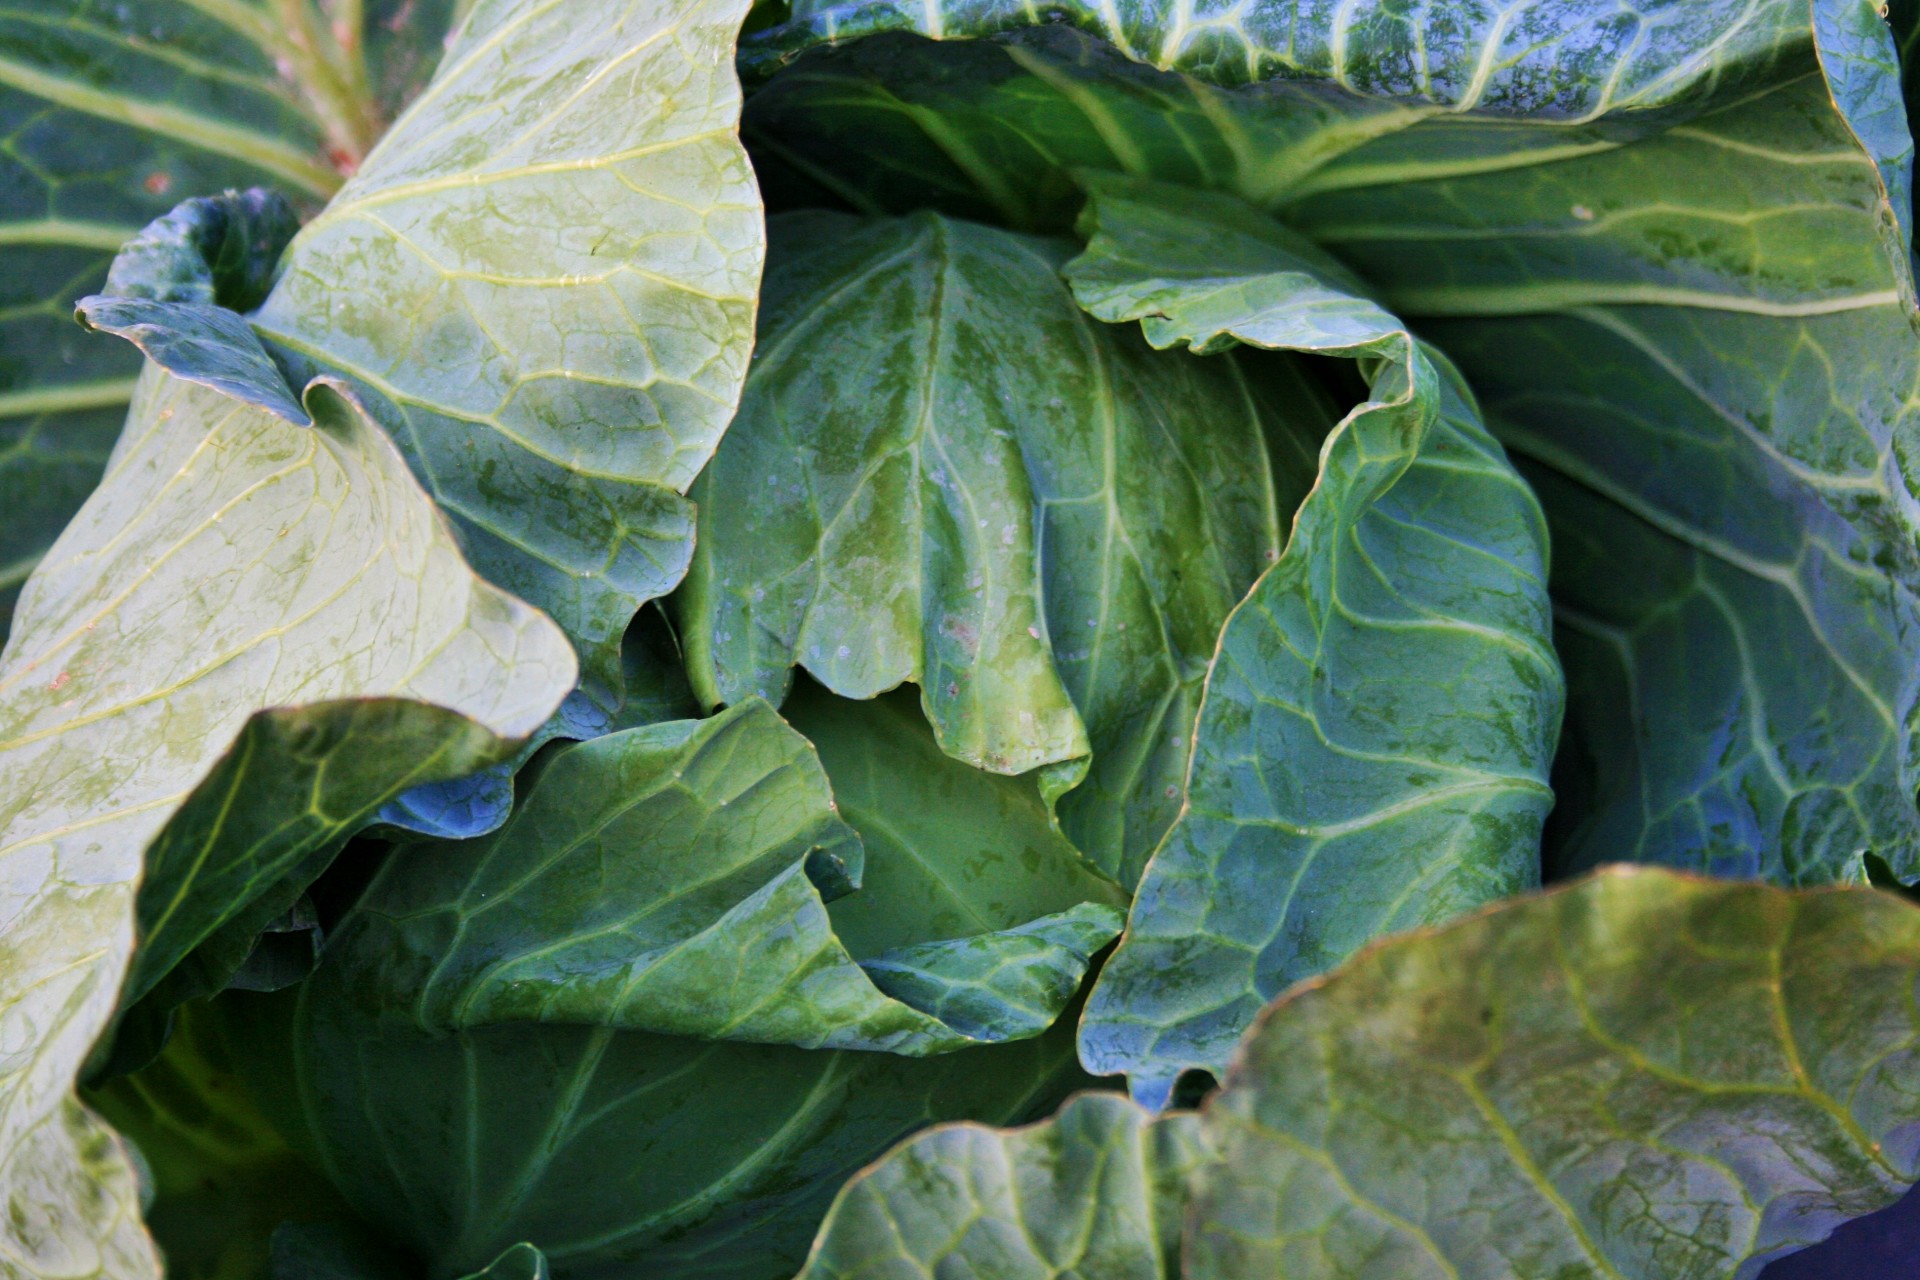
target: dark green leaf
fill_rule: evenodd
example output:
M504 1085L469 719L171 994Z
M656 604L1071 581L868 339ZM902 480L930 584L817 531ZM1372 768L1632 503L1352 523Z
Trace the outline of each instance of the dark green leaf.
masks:
M522 1242L511 1247L480 1271L471 1274L466 1280L550 1280L551 1273L545 1257L539 1249L528 1243Z
M1078 300L1103 321L1142 321L1149 343L1206 351L1236 342L1359 358L1371 370L1372 398L1348 415L1322 449L1319 481L1298 512L1285 553L1227 621L1205 690L1183 812L1146 868L1123 941L1090 998L1081 1049L1090 1071L1128 1073L1137 1097L1162 1107L1184 1069L1221 1069L1258 1008L1290 983L1332 966L1376 935L1438 920L1537 883L1539 828L1553 797L1545 781L1559 726L1563 685L1549 637L1544 528L1534 499L1480 423L1473 401L1449 366L1298 237L1237 200L1118 180L1098 180L1085 222L1090 247L1065 269Z
M480 1268L520 1241L533 1241L559 1273L584 1280L619 1280L641 1273L653 1280L762 1280L798 1270L815 1227L841 1183L886 1147L930 1123L965 1117L1000 1124L1025 1119L1087 1080L1075 1068L1068 1024L1037 1038L920 1059L887 1053L811 1050L567 1026L503 1026L437 1036L366 1018L333 987L325 963L313 981L270 997L231 992L214 1003L252 1047L252 1084L272 1114L302 1137L350 1203L435 1275L458 1275Z
M1074 0L1040 9L973 0L927 5L891 0L796 6L793 22L746 39L741 63L760 80L810 50L846 46L799 62L755 93L745 124L776 201L847 203L866 212L930 206L1033 228L1065 227L1079 204L1075 173L1102 170L1231 192L1269 209L1305 194L1539 162L1606 150L1701 111L1716 90L1730 96L1775 68L1789 39L1807 39L1807 6L1795 0L1704 0L1628 14L1615 0L1430 6L1413 12L1376 0L1333 6L1285 0L1204 14L1139 3L1103 4Z
M1312 446L1334 416L1323 393L1291 362L1251 372L1232 359L1201 362L1151 352L1136 334L1089 321L1057 278L1067 246L928 215L894 221L811 214L778 218L759 349L740 413L698 487L702 532L680 604L693 686L708 703L783 696L797 664L840 695L865 699L911 680L945 751L980 768L1013 774L1042 767L1064 831L1109 872L1130 883L1176 812L1200 682L1225 615L1278 551L1284 520L1312 480Z
M864 857L858 837L837 815L826 775L809 744L757 698L708 720L668 722L556 748L542 758L515 814L497 834L469 843L425 842L388 861L329 945L335 981L371 1012L396 1016L430 1030L465 1029L507 1022L578 1023L712 1038L923 1054L1038 1034L1054 1021L1079 985L1092 955L1119 932L1119 911L1076 897L1043 917L1044 906L953 940L918 931L905 949L851 951L834 930L826 903L860 887ZM899 893L878 896L879 909L914 913L919 903ZM917 844L887 852L939 864L941 850ZM1088 889L1107 889L1073 858L1054 878L1079 870Z
M286 1222L272 1234L270 1249L270 1280L418 1280L417 1268L370 1232L347 1225Z
M272 922L286 914L354 832L369 823L382 806L423 780L464 776L513 752L517 746L456 711L393 698L371 698L265 711L253 717L148 848L135 907L140 944L120 994L123 1008L148 998L147 1017L223 989L249 959Z
M203 1016L186 1018L161 1057L139 1073L87 1091L85 1100L134 1143L150 1182L144 1216L164 1255L168 1280L264 1280L274 1229L289 1219L312 1223L352 1216L333 1188L289 1148L245 1094L234 1066L235 1046L222 1041Z
M345 188L290 246L281 279L254 322L269 346L302 375L330 370L349 377L462 533L476 566L493 581L552 613L576 644L594 684L617 702L621 637L640 603L669 591L686 570L693 514L681 494L705 462L734 409L750 350L763 243L758 195L735 132L740 100L730 52L747 0L681 0L640 8L621 0L542 5L480 0L436 76Z

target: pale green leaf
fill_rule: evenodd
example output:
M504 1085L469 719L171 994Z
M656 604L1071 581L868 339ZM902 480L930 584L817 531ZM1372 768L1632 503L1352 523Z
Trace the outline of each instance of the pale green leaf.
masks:
M268 345L302 374L330 371L349 377L462 534L477 569L554 616L577 646L596 685L618 693L620 638L638 606L678 583L691 548L692 510L682 496L733 414L751 345L763 240L758 192L735 133L740 97L731 58L745 0L599 1L563 4L481 0L434 78L340 193L290 246L277 287L253 321Z
M544 720L574 679L574 660L552 622L476 579L395 450L346 393L324 384L309 389L305 407L316 423L305 429L150 366L108 476L29 582L0 671L0 756L8 782L0 844L15 865L16 902L0 932L0 1034L20 1049L0 1073L5 1143L6 1239L28 1274L133 1276L152 1270L151 1252L127 1203L107 1195L50 1194L48 1186L77 1173L71 1082L109 1017L133 950L136 890L145 851L168 836L170 819L219 805L197 790L258 710L346 698L399 697L437 704L471 718L484 737L524 736ZM285 850L277 837L243 853L267 861ZM290 814L295 839L335 815L315 814L312 824ZM386 767L403 778L419 763L402 757Z
M930 1276L990 1277L994 1280L1178 1280L1180 1231L1189 1177L1205 1156L1199 1123L1190 1112L1154 1117L1118 1095L1086 1093L1070 1099L1051 1119L1024 1129L997 1130L976 1124L944 1125L917 1136L850 1181L835 1202L799 1280L925 1280Z
M357 32L332 21L347 14L307 0L136 0L12 0L0 14L0 244L9 268L0 290L0 489L0 603L8 617L20 583L97 481L124 414L141 362L124 344L91 338L71 323L74 301L99 291L117 247L181 200L259 184L282 190L308 213L324 201L438 59L454 0L373 0L353 7L364 21Z

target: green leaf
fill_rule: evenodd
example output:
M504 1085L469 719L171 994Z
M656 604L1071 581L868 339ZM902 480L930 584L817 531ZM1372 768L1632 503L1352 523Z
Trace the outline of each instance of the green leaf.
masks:
M1205 1156L1198 1121L1191 1113L1172 1113L1156 1118L1117 1095L1086 1093L1070 1099L1053 1118L1025 1129L997 1130L973 1123L942 1126L918 1135L851 1180L837 1198L799 1280L917 1280L934 1275L990 1276L997 1280L1173 1280L1179 1273L1180 1222L1187 1202L1186 1181Z
M832 783L837 813L859 833L867 857L860 889L829 904L836 932L857 956L878 956L930 940L962 938L1008 930L1091 903L1124 909L1128 895L1052 827L1036 780L991 774L956 761L941 751L909 688L859 703L834 696L805 681L792 693L783 714L814 745Z
M465 1280L550 1280L551 1274L547 1261L539 1249L528 1243L522 1242L511 1247L480 1271L474 1273Z
M282 1221L318 1222L351 1216L345 1204L322 1177L292 1151L245 1094L233 1064L237 1047L211 1034L206 1017L187 1017L161 1057L139 1073L86 1092L86 1100L128 1138L141 1155L151 1198L144 1216L165 1258L168 1280L262 1280L267 1270L271 1237Z
M1664 870L1617 868L1564 889L1507 902L1456 924L1390 938L1269 1006L1198 1118L1175 1112L1156 1121L1122 1099L1082 1095L1046 1124L1012 1132L953 1125L918 1136L847 1185L823 1227L803 1279L919 1280L928 1275L1328 1280L1561 1280L1573 1276L1752 1280L1769 1260L1820 1240L1840 1222L1890 1204L1920 1173L1920 1017L1911 995L1920 974L1920 910L1896 896L1862 888L1801 891L1683 877Z
M256 728L248 723L261 710L361 698L416 699L446 708L395 708L405 717L468 717L467 739L524 736L544 720L574 679L575 662L551 621L478 581L388 440L340 388L318 383L304 399L315 426L306 429L150 366L108 476L29 582L0 672L0 758L7 781L0 844L17 864L15 905L0 929L0 1034L21 1050L0 1076L7 1242L32 1273L137 1275L152 1271L151 1250L111 1176L98 1194L52 1189L101 1156L102 1135L76 1134L70 1083L111 1014L133 950L136 894L144 854L158 843L182 876L270 867L334 822L348 825L419 768L419 759L358 760L345 796L323 787L317 812L284 814L284 833L242 793L205 790L244 778L281 779L318 762L227 755L277 740L294 749L324 747L292 711ZM346 706L348 724L383 711ZM215 818L225 810L244 817L231 830ZM245 903L213 903L210 910L238 912Z
M273 1234L270 1245L270 1280L417 1280L417 1271L403 1255L386 1246L375 1234L348 1224L318 1224L285 1222Z
M296 395L239 312L252 308L266 295L273 266L299 225L293 209L279 196L260 189L186 201L130 240L115 259L102 293L78 301L77 318L87 327L126 338L171 375L209 387L243 403L258 406L300 427L311 421Z
M1146 868L1123 940L1091 996L1082 1031L1082 1058L1095 1073L1127 1072L1136 1097L1162 1107L1184 1069L1220 1069L1259 1008L1284 986L1334 965L1376 935L1435 921L1537 883L1539 829L1553 798L1545 782L1559 726L1563 687L1549 635L1544 528L1534 499L1480 423L1471 397L1449 366L1298 237L1236 200L1119 180L1097 180L1085 222L1090 247L1065 270L1078 300L1103 321L1142 321L1149 343L1207 351L1235 342L1359 358L1371 372L1372 393L1328 437L1316 487L1299 509L1285 553L1225 623L1199 717L1184 810Z
M639 605L678 583L691 550L692 510L682 496L732 416L747 365L764 243L757 189L735 134L740 98L730 56L746 0L681 0L639 8L613 0L557 5L480 0L436 76L341 192L289 247L280 280L253 323L273 351L303 377L329 371L349 378L461 532L477 569L554 616L579 649L592 683L617 696L621 637Z
M853 953L833 929L826 902L860 888L864 857L857 835L838 817L826 775L809 744L757 698L708 720L669 722L555 748L541 758L514 815L498 833L474 842L425 842L388 861L329 943L329 962L341 987L369 1010L437 1031L516 1022L577 1023L692 1036L924 1055L1042 1033L1075 993L1093 955L1120 930L1118 909L1075 899L1050 916L1034 909L955 941L917 932L908 948ZM912 913L918 904L895 893L875 909ZM944 851L918 845L887 852L931 861Z
M579 1026L503 1026L437 1036L366 1016L336 988L325 963L311 982L272 996L227 993L212 1006L251 1047L249 1087L317 1159L348 1201L427 1274L458 1275L481 1268L517 1242L532 1241L560 1273L585 1277L761 1277L794 1273L834 1193L855 1171L895 1142L933 1122L964 1118L1007 1124L1046 1110L1086 1078L1074 1067L1070 1024L1039 1037L926 1058L689 1039Z
M1554 160L1613 148L1701 111L1717 89L1732 95L1778 60L1783 34L1806 36L1808 7L1795 0L1704 0L1633 15L1633 39L1621 40L1613 0L1429 7L1412 14L1376 0L1336 7L1281 1L1196 15L1145 4L1060 3L1042 10L975 0L923 5L890 0L795 6L793 21L743 40L742 65L751 80L774 76L752 99L745 124L775 204L848 203L867 212L926 206L1036 229L1068 226L1079 203L1075 173L1094 169L1231 192L1269 209L1308 193Z
M340 167L357 163L380 127L432 67L451 16L452 0L372 0L359 31L334 24L339 12L307 0L230 0L212 5L183 0L18 0L0 14L0 236L10 269L0 295L0 488L7 502L0 523L0 606L8 617L20 584L101 475L139 370L139 358L121 344L88 337L71 323L75 299L99 291L118 246L183 198L263 184L287 192L304 211L315 209L341 182Z
M1461 363L1504 441L1526 461L1553 525L1558 642L1569 669L1570 706L1556 862L1571 870L1620 856L1798 884L1865 879L1861 854L1873 851L1904 881L1920 875L1920 764L1908 727L1920 695L1920 533L1905 453L1920 401L1920 344L1915 341L1905 245L1893 234L1886 185L1855 116L1834 110L1861 97L1854 63L1835 70L1824 36L1817 63L1803 45L1778 81L1668 132L1611 153L1529 169L1314 197L1288 215L1411 313L1435 316L1423 330ZM1891 76L1880 81L1880 109L1892 109Z
M1757 885L1694 880L1648 870L1617 869L1562 891L1513 903L1447 929L1394 940L1276 1004L1261 1021L1204 1119L1216 1161L1199 1177L1188 1241L1189 1275L1204 1280L1283 1273L1306 1280L1379 1274L1414 1277L1755 1276L1765 1260L1821 1239L1840 1221L1889 1204L1919 1173L1920 1100L1911 1086L1920 1030L1910 993L1920 970L1920 913L1894 896L1864 889L1792 893Z
M159 1017L175 1006L222 990L253 955L264 930L289 911L353 833L370 823L381 807L418 784L468 775L507 756L518 745L455 711L394 698L361 698L256 713L148 848L135 906L139 946L120 993L122 1009L146 1001L141 1017ZM115 1071L138 1064L116 1052Z
M1056 7L1038 32L1036 12L968 2L931 8L889 3L802 10L791 25L755 35L748 62L763 74L822 44L853 43L797 61L758 92L748 123L777 193L882 208L918 202L1054 226L1075 206L1079 173L1098 169L1229 191L1272 211L1356 272L1378 298L1452 357L1543 495L1557 544L1554 589L1569 678L1568 741L1551 859L1562 870L1623 856L1801 883L1859 879L1869 851L1905 880L1920 875L1920 751L1905 727L1920 704L1920 526L1906 446L1920 383L1911 258L1910 139L1893 72L1896 41L1867 0L1687 3L1636 15L1632 40L1616 40L1611 0L1419 10L1368 1L1325 10L1275 3L1200 23L1145 5Z
M1057 278L1067 246L929 215L867 222L814 213L777 218L759 349L739 415L700 482L701 535L680 604L692 684L707 703L783 697L796 664L839 695L864 699L913 681L943 749L960 760L1004 774L1051 766L1042 782L1067 834L1112 875L1130 883L1176 812L1200 681L1224 616L1278 551L1283 520L1312 481L1312 445L1333 417L1323 392L1292 362L1245 370L1235 359L1200 362L1153 353L1134 334L1088 321Z

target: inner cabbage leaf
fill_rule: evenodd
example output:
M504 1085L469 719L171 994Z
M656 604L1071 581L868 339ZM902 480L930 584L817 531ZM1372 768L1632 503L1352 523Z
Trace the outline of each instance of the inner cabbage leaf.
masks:
M928 6L878 2L797 9L792 22L748 38L747 65L765 81L746 120L778 197L882 210L921 203L1034 227L1061 227L1079 205L1086 170L1227 190L1270 212L1356 270L1372 293L1455 362L1544 502L1555 543L1556 630L1570 689L1550 858L1557 871L1620 856L1800 884L1862 879L1871 853L1905 881L1920 875L1920 761L1909 725L1920 702L1920 557L1908 445L1920 376L1910 264L1911 158L1891 34L1869 4L1730 0L1636 12L1611 0L1519 8L1271 5L1201 16L1178 7L1065 5L1037 12L976 2Z

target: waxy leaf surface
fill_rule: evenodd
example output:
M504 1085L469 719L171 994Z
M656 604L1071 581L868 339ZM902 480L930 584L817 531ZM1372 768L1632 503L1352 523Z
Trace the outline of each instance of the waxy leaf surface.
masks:
M758 195L735 133L740 97L731 58L744 0L529 2L480 0L434 78L340 193L289 247L280 280L253 323L270 346L300 372L346 375L459 529L479 571L553 615L576 645L593 685L617 702L620 639L639 605L678 583L692 545L692 510L682 496L733 414L750 349L763 243Z
M74 301L99 290L120 245L184 198L261 184L285 193L306 213L319 207L435 64L457 0L373 0L355 7L363 22L355 31L312 0L237 0L211 5L182 0L12 0L0 14L0 242L8 267L0 294L0 597L7 616L22 581L96 483L122 423L141 361L123 344L91 338L71 323Z
M1438 920L1537 883L1540 827L1552 798L1546 782L1559 725L1563 685L1549 636L1544 527L1533 497L1484 428L1458 376L1314 248L1236 200L1123 181L1100 181L1088 211L1089 250L1065 268L1077 299L1103 321L1142 321L1149 343L1207 351L1235 342L1368 360L1373 392L1326 441L1317 485L1298 511L1286 551L1227 621L1206 684L1182 813L1146 868L1124 938L1090 999L1082 1033L1082 1057L1093 1072L1127 1072L1136 1097L1161 1107L1184 1069L1220 1069L1259 1008L1290 983L1330 967L1377 935Z
M1664 870L1617 868L1558 891L1516 899L1451 925L1388 939L1270 1005L1199 1117L1174 1112L1155 1121L1123 1099L1081 1096L1045 1125L1005 1132L955 1125L921 1134L849 1184L823 1226L805 1279L907 1280L942 1275L1328 1280L1562 1280L1569 1276L1754 1280L1767 1261L1820 1240L1841 1221L1889 1205L1920 1173L1920 1094L1912 1085L1920 1043L1920 910L1897 896L1855 887L1796 891L1680 876Z
M913 681L942 746L957 759L1005 774L1050 767L1042 785L1059 800L1061 828L1109 872L1130 883L1176 811L1200 681L1223 619L1278 550L1286 517L1312 480L1312 448L1333 417L1324 392L1287 361L1250 371L1230 359L1202 363L1152 352L1135 333L1095 323L1076 307L1057 274L1068 246L935 216L865 221L817 213L776 219L760 346L741 411L697 490L703 530L681 606L694 688L710 703L783 696L796 664L837 694L862 699Z
M16 904L0 931L0 1031L23 1050L0 1071L8 1241L31 1273L137 1275L152 1269L151 1251L113 1177L83 1195L102 1137L76 1139L71 1083L109 1017L133 951L136 891L144 855L157 841L179 853L183 880L206 868L264 868L299 855L415 779L419 758L361 759L339 796L322 787L312 811L253 815L249 796L198 791L211 772L228 782L253 774L247 761L221 760L239 736L243 751L276 739L295 753L324 754L323 712L250 731L248 719L263 709L384 695L436 704L462 716L468 751L536 729L572 683L576 666L552 622L478 580L386 437L338 387L309 388L306 428L150 366L105 480L29 582L0 671L0 754L8 781L0 844L15 867ZM246 904L196 898L196 910L237 911ZM231 832L216 816L227 807L248 816ZM339 711L351 725L363 711L349 703Z
M1074 1097L1047 1121L1023 1129L997 1130L978 1124L943 1125L913 1138L848 1183L831 1210L799 1280L921 1280L930 1275L992 1276L996 1280L1178 1280L1181 1225L1190 1175L1205 1157L1199 1122L1191 1113L1178 1112L1155 1118L1119 1095L1086 1093Z
M807 685L791 702L827 762L757 698L706 720L663 723L545 750L530 767L513 820L492 838L397 847L336 926L313 977L268 999L230 990L211 1005L246 1054L254 1094L389 1245L451 1275L476 1269L525 1240L568 1275L753 1276L791 1272L839 1183L891 1143L937 1119L1022 1119L1085 1081L1071 1057L1073 998L1091 952L1118 932L1120 891L1053 830L1033 781L985 774L943 754L909 697L850 703ZM839 1050L747 1043L750 1038L852 1044ZM839 813L827 777L847 780Z
M1276 1004L1255 1030L1203 1121L1216 1162L1199 1176L1188 1240L1189 1275L1212 1280L1281 1273L1309 1280L1382 1274L1412 1277L1692 1276L1752 1280L1767 1259L1821 1239L1841 1221L1890 1204L1920 1173L1920 1098L1913 1086L1920 1025L1913 998L1920 972L1920 911L1897 897L1862 888L1788 892L1755 884L1703 881L1650 870L1616 869L1557 892L1508 904L1448 929L1392 940Z
M812 748L764 702L754 698L709 720L668 722L556 748L542 757L514 815L498 833L478 841L422 843L389 860L329 946L335 980L373 1013L402 1017L430 1031L514 1022L577 1023L711 1038L922 1054L1038 1034L1052 1024L1078 987L1092 955L1119 932L1115 906L1003 884L1023 909L958 938L915 929L905 944L851 953L834 929L826 902L860 889L865 859L858 837L837 812L826 774ZM1113 890L1068 850L1057 881L1078 870L1084 893L1109 896ZM886 853L938 867L942 851L914 842ZM897 890L882 906L912 918L920 904Z
M1893 35L1870 3L1753 0L1637 6L1597 1L1504 6L1268 5L1211 15L1149 6L1066 6L1040 31L1035 13L1001 6L868 4L812 9L748 41L757 75L793 63L760 90L747 121L776 197L888 208L920 203L1037 226L1060 226L1080 203L1084 172L1102 170L1233 192L1272 212L1355 270L1375 296L1453 359L1544 500L1555 543L1556 626L1569 680L1568 741L1550 850L1557 869L1624 857L1799 883L1863 880L1869 851L1907 881L1920 874L1920 761L1909 725L1920 702L1920 540L1910 474L1920 360L1910 262L1912 145L1901 111Z

